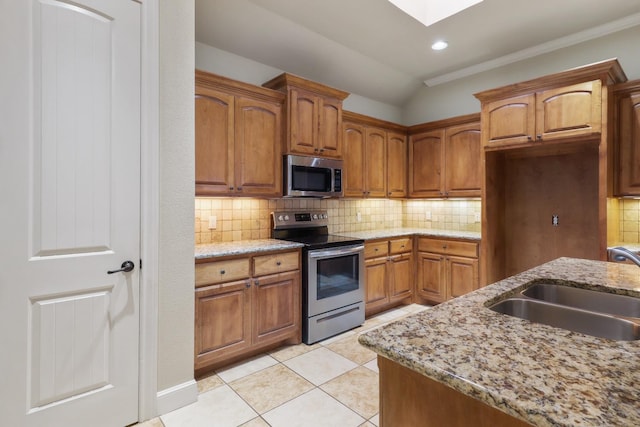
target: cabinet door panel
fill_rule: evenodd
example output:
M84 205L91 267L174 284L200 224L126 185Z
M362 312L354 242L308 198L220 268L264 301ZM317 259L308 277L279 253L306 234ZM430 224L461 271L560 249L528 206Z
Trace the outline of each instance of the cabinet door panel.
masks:
M345 197L363 197L365 192L364 173L364 162L363 162L365 146L365 132L363 126L351 123L344 123L344 156L343 161L344 167L342 180L343 184Z
M211 90L203 90L195 95L195 177L197 194L218 193L227 193L233 184L233 172L234 164L233 160L234 138L234 96Z
M535 105L535 95L531 94L482 104L482 131L483 135L482 140L485 148L507 146L530 142L534 140L536 114Z
M372 128L367 128L366 133L366 147L364 160L366 177L365 182L367 197L378 197L382 198L386 197L386 174L387 170L386 157L386 133L380 129Z
M544 140L582 135L600 134L602 120L601 113L602 104L601 93L601 81L594 81L540 92L536 96L536 135Z
M478 289L479 282L478 277L478 263L477 259L473 259L458 257L447 257L447 269L449 273L450 294L449 297L457 297Z
M480 122L449 127L446 131L445 163L445 195L451 197L479 197L481 190L481 176L480 172L481 154L481 141Z
M421 297L434 302L443 302L446 298L446 289L444 265L444 257L441 255L422 252L418 252L418 292Z
M299 90L291 90L289 104L290 111L289 116L290 121L289 130L290 131L289 138L290 150L295 153L306 154L313 154L316 147L315 140L317 136L318 122L318 101L316 95Z
M407 141L405 135L387 132L387 195L390 197L405 197L407 193L407 157L408 153Z
M240 194L281 195L281 137L280 133L281 125L281 110L279 106L272 104L244 98L236 98L235 125L235 150L236 176L235 180L237 189Z
M386 258L375 258L373 259L365 260L365 278L366 302L367 308L374 307L378 305L382 305L388 303L387 280Z
M636 92L624 97L620 99L618 106L619 112L619 121L618 125L619 135L617 139L618 147L617 169L618 179L618 184L617 195L640 195L640 92Z
M260 344L280 340L299 328L300 310L300 285L299 272L289 272L276 275L259 277L254 280L254 344Z
M342 102L340 101L327 98L319 98L319 109L320 115L318 143L319 154L324 157L331 157L340 158L342 155Z
M411 136L409 145L410 155L410 162L409 185L410 197L441 197L442 179L442 148L444 141L444 130L437 130L439 131L428 132Z
M228 354L241 351L251 345L251 311L250 289L246 287L246 281L237 281L205 288L197 289L195 293L195 351L196 355L195 368L199 368L206 365L213 358L221 358Z
M410 252L405 254L392 256L390 259L390 297L392 300L403 299L411 296L413 285L413 259Z

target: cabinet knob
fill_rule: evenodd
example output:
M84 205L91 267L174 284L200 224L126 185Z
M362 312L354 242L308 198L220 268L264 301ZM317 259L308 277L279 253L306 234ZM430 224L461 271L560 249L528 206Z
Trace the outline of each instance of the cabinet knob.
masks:
M233 191L234 189L233 185L232 187L231 185L229 188L230 191Z
M278 266L282 265L281 264L281 261L277 261L276 264Z
M325 151L325 149L323 148L321 149L320 150L321 153Z
M538 134L537 137L538 140L541 140L542 139L542 135L540 134Z
M245 284L245 285L246 288L250 288L251 287L251 283L250 280L247 280Z
M377 248L374 249L375 253L376 252L380 250Z
M254 282L255 286L259 286L259 281L257 278Z
M239 191L242 191L242 187L237 187L238 192Z
M531 135L528 135L527 138L527 140L531 141L533 139Z
M224 270L220 270L220 274L223 275L227 272L223 269Z

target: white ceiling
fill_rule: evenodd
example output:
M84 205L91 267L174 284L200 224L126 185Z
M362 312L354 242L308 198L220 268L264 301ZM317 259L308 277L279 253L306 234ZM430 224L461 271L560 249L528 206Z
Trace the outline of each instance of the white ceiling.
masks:
M196 41L353 93L393 105L402 106L425 81L432 85L517 60L532 56L640 24L640 0L487 0L427 28L402 12L386 0L196 0ZM439 52L431 51L430 46L438 37L449 41L449 48Z

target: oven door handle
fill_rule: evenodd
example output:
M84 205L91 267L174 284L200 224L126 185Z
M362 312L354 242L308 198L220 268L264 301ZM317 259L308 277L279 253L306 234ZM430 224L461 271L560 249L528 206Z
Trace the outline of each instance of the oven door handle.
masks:
M325 250L313 250L308 252L309 259L310 258L316 259L321 258L332 258L346 255L355 254L364 250L364 245L360 245L356 246L351 246L345 249L338 249L334 248Z

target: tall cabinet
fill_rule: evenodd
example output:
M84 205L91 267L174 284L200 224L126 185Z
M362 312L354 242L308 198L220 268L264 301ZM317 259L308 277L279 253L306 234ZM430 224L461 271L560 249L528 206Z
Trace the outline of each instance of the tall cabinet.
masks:
M475 94L481 102L482 140L482 203L481 285L491 283L561 256L606 260L607 241L616 240L607 210L611 190L613 154L610 144L613 123L609 122L611 111L610 86L627 80L617 60L610 60L536 79Z
M614 134L615 152L615 163L614 190L616 196L640 196L640 79L630 82L614 86L614 116L615 130Z

